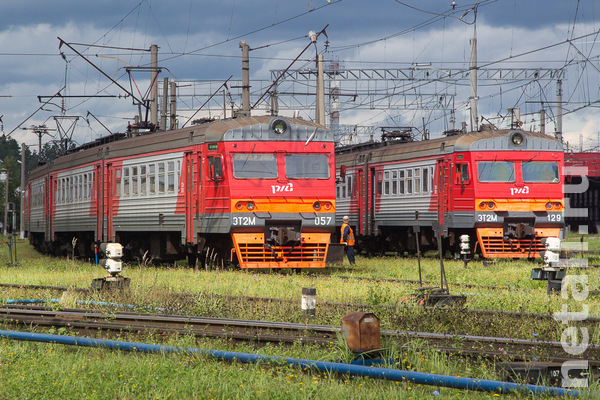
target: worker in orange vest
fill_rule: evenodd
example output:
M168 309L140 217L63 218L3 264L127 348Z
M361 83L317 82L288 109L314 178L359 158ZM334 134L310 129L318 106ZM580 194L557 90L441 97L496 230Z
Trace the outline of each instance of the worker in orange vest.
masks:
M352 229L349 225L349 217L344 215L343 219L343 223L341 227L341 243L345 244L345 251L348 259L351 265L355 265L354 249L355 241L354 234Z

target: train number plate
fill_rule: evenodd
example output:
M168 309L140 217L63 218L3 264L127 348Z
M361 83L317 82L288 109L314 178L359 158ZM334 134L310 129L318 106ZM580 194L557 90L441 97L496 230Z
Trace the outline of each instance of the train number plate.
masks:
M563 217L562 213L548 213L547 220L547 221L554 222L561 222L563 221Z
M252 226L256 225L256 216L233 216L232 219L232 225L239 226Z
M479 222L498 222L498 216L497 214L489 213L478 213L476 217L478 223Z

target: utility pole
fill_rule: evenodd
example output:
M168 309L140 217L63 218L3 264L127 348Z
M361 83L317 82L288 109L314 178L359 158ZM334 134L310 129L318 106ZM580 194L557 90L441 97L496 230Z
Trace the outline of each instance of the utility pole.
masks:
M245 116L250 116L250 95L249 90L250 90L249 67L249 45L243 40L239 42L239 46L242 50L242 109L241 114Z
M21 171L20 196L20 239L25 239L24 218L25 191L26 167L26 147L25 143L21 143Z
M8 169L5 168L1 173L0 171L0 180L5 180L6 183L5 188L5 204L4 223L3 232L6 237L7 233L8 214L9 186L9 173Z
M478 131L478 122L477 85L477 38L473 37L470 41L471 46L470 65L470 106L471 110L470 113L471 131Z
M545 135L546 121L545 109L543 109L543 107L540 111L540 132Z
M151 92L150 115L151 123L155 128L158 124L158 101L157 97L158 79L158 47L156 44L152 44L150 48L151 54Z
M325 126L325 116L324 81L323 58L323 54L317 54L317 82L316 105L316 123ZM316 43L316 36L315 41Z
M555 136L562 144L562 86L562 80L558 78L557 83L557 98L556 121L556 131Z
M170 130L176 129L177 127L176 102L177 94L176 90L177 90L176 82L171 80L170 85L170 112L169 110L170 116Z
M163 82L162 104L161 111L161 122L160 126L161 130L167 130L167 120L168 96L168 90L169 82L168 77L164 77Z

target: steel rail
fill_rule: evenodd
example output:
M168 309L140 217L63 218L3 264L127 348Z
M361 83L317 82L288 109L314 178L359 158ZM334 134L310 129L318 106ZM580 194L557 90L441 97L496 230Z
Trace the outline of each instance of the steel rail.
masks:
M193 334L198 337L212 337L261 342L270 342L293 343L298 342L325 345L329 345L337 341L341 331L340 327L325 325L217 318L175 315L154 315L129 312L108 313L82 309L52 310L46 307L0 307L0 322L18 324L29 326L58 326L88 333L92 331L110 331L140 333L144 332L177 333ZM483 356L493 358L505 358L531 360L538 358L547 358L557 362L563 362L571 359L566 356L561 342L521 339L394 330L381 330L383 337L395 342L401 342L407 339L424 339L440 351L468 356ZM600 345L590 344L588 348L590 366L600 367Z

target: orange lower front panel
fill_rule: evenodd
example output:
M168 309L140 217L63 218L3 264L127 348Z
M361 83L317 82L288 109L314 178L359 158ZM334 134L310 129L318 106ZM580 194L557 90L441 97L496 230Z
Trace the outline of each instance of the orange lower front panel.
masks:
M541 241L542 238L551 237L559 237L560 232L560 228L535 228L535 234L533 238L520 238L522 239L513 238L505 240L502 228L478 228L477 233L479 245L481 248L483 257L508 258L531 258L540 257L540 251L545 249Z
M330 233L314 233L302 234L302 240L300 245L296 246L271 246L264 243L264 235L261 233L234 233L232 236L235 249L241 268L324 268L330 239Z

